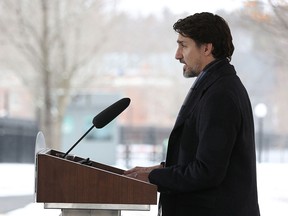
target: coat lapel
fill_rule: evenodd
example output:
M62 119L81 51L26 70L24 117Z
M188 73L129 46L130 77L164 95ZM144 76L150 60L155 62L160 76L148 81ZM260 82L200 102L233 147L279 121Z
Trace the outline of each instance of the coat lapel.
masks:
M177 117L173 130L181 126L185 121L190 114L195 108L198 103L205 92L214 82L226 74L226 75L231 73L227 72L231 70L222 70L224 69L219 70L222 66L227 65L231 67L233 67L234 66L230 65L226 59L222 59L214 64L208 69L206 73L207 73L199 82L195 87L192 87L186 97Z

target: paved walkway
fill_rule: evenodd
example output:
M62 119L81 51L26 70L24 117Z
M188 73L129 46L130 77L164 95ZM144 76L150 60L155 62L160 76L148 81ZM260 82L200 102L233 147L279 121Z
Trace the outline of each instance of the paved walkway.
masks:
M30 203L34 202L34 196L32 195L27 195L23 196L16 196L4 197L0 197L0 215L13 210L25 207L27 205Z

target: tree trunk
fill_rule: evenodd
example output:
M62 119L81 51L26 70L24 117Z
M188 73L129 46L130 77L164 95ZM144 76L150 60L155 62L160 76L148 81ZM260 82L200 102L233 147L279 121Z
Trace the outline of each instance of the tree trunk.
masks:
M51 81L51 77L52 73L50 72L49 65L49 50L48 45L49 47L48 37L49 33L48 20L48 11L47 2L46 0L42 0L41 3L42 10L43 14L42 19L42 40L41 47L42 57L42 61L41 74L43 74L42 81L43 82L42 86L44 87L43 90L44 103L43 110L43 116L41 126L43 129L45 136L47 148L55 148L53 126L52 106L53 108L51 93L52 95Z

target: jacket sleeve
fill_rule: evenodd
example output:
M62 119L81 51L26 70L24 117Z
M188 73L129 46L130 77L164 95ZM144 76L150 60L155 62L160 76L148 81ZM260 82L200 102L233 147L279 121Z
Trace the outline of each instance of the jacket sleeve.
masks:
M149 176L149 181L153 184L157 185L160 192L169 192L176 193L189 192L212 188L220 184L225 177L229 163L230 158L240 126L241 122L241 116L239 108L236 104L234 97L230 94L222 91L213 93L205 97L201 103L198 113L197 122L195 122L195 118L189 118L186 120L184 129L180 139L180 146L185 138L185 144L194 144L189 142L189 136L197 135L199 138L198 146L195 157L191 156L191 160L187 164L175 165L161 169L157 169L152 171ZM197 131L189 131L189 124L196 124Z

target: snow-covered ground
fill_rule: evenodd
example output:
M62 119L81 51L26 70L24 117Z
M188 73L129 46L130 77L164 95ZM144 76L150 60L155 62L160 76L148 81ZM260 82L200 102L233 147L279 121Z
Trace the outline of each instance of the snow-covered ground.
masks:
M262 216L288 216L288 163L262 163L258 165L258 187L259 201L261 213ZM33 195L34 191L34 165L28 164L0 164L0 201L10 196L14 196ZM9 216L21 216L25 215L34 216L59 216L61 210L48 209L44 209L43 204L39 203L31 203L24 207L11 211L1 215ZM151 206L151 211L138 211L140 212L123 211L121 216L141 216L156 215L157 206ZM0 206L4 204L1 202Z

